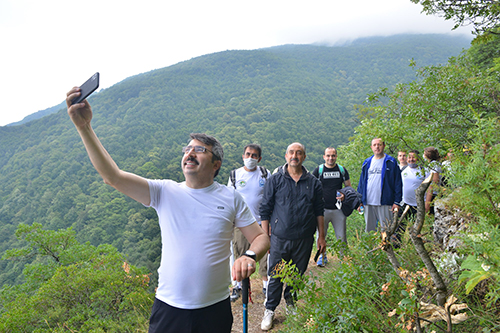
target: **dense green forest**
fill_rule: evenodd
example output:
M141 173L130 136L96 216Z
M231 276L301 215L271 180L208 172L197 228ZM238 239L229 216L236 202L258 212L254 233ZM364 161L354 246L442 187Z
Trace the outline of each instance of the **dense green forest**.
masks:
M478 36L466 52L459 52L470 45L466 39L432 35L371 38L336 47L291 45L252 51L229 51L208 55L128 79L92 97L95 130L121 168L149 177L180 179L180 150L190 132L201 131L217 136L224 144L226 156L218 181L225 183L230 169L241 164L241 148L248 142L259 142L264 148L264 165L271 168L282 163L286 144L301 140L308 148L308 169L323 161L321 157L325 145L339 146L339 162L348 168L355 185L361 161L371 154L369 146L372 137L383 137L389 154L401 149L420 149L432 145L451 154L449 168L444 171L447 185L434 187L438 192L437 209L447 213L449 230L463 230L450 236L448 246L433 238L434 217L421 214L409 223L397 249L390 244L390 228L378 233L363 233L364 221L358 213L348 218L348 247L341 258L335 257L340 247L330 229L327 242L332 259L328 267L301 278L286 264L283 279L300 289L297 315L288 317L280 332L496 332L500 331L500 143L500 37L481 29L498 24L497 3L483 2L456 6L445 1L422 1L426 12L444 14L460 23L473 21ZM19 126L0 128L0 282L0 332L146 332L155 283L160 244L155 212L127 199L104 185L90 164L81 143L64 110Z
M400 35L390 37L362 39L342 46L289 45L250 51L228 51L203 56L165 68L129 78L89 98L94 110L93 125L102 142L122 169L151 178L183 179L180 167L181 148L191 132L206 132L217 137L224 145L225 159L218 181L225 184L230 169L241 165L241 147L250 142L259 142L263 147L263 164L272 169L284 162L284 149L292 141L302 141L309 151L305 166L311 169L320 162L324 147L331 145L336 146L347 143L357 123L354 105L363 103L368 93L373 93L380 87L393 87L398 83L415 80L415 70L409 66L411 58L420 66L444 64L450 56L458 54L470 44L467 38L442 35ZM108 243L127 255L130 263L146 267L153 275L153 286L160 253L160 241L155 212L125 197L104 184L92 167L78 136L64 110L22 125L0 128L0 253L20 245L14 234L18 225L40 223L45 229L56 230L72 227L78 240L95 246ZM22 282L21 272L25 262L21 260L0 260L0 285Z

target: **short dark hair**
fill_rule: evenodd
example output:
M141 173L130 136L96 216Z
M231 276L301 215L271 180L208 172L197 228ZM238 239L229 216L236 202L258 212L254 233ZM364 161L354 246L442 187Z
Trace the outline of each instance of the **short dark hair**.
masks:
M326 150L331 149L333 149L334 150L336 154L338 154L337 149L333 147L330 146L326 148L325 151L326 153Z
M259 157L261 157L262 151L262 149L260 145L256 144L247 144L244 148L243 154L245 153L247 148L254 149L252 150L257 150Z
M432 161L436 161L440 159L440 156L438 151L436 147L431 146L424 149L424 155Z
M411 150L407 153L413 153L417 155L418 157L420 154L420 152L418 150L414 149L412 150Z
M190 135L190 139L193 140L197 140L205 144L206 145L212 146L212 163L213 161L218 160L222 161L224 153L223 152L223 148L219 141L214 137L203 133L191 133ZM219 169L215 171L214 178L219 174L220 168Z

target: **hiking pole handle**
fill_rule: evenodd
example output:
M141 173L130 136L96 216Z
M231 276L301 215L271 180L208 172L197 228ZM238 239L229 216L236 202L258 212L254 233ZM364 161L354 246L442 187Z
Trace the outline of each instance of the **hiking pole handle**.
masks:
M249 296L249 278L246 278L242 280L242 300L243 304L248 304Z
M248 309L249 289L249 278L245 278L242 282L242 293L243 313L243 333L248 333Z

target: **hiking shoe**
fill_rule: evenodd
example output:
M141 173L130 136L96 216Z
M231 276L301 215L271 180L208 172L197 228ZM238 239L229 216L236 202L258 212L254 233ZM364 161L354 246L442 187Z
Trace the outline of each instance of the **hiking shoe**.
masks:
M230 301L233 302L234 302L240 297L241 293L241 288L234 287L236 288L233 288L232 294L230 296Z
M289 315L296 315L297 313L293 298L287 298L286 300L285 298L286 306L286 314Z
M285 310L287 315L297 315L297 313L295 305L291 304L287 304Z
M266 331L270 330L272 328L273 324L274 315L274 311L267 309L266 309L264 313L264 316L261 325L261 330Z
M325 254L321 254L317 262L317 266L322 267L324 267L327 263L328 262L327 258Z

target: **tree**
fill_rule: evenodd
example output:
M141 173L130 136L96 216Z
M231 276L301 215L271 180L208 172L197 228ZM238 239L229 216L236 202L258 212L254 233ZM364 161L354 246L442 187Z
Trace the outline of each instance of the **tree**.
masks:
M410 0L414 3L423 5L423 12L430 15L438 14L442 16L447 20L453 19L455 23L453 29L457 29L460 26L473 25L475 34L479 35L485 32L497 34L494 30L498 24L500 15L500 4L495 0Z
M15 235L27 241L27 247L8 251L3 259L33 258L33 262L27 266L23 272L26 278L25 284L14 286L4 286L0 291L0 332L64 332L68 331L121 332L129 332L146 331L149 312L154 296L148 292L149 277L144 270L129 265L115 248L109 245L92 246L88 243L80 244L74 238L74 232L70 229L56 231L44 230L40 224L20 225Z
M394 153L400 148L423 150L427 146L437 146L443 151L451 151L454 155L449 166L444 173L447 178L448 187L442 189L442 196L451 193L447 206L468 217L467 234L462 235L463 245L456 250L465 260L456 269L462 271L459 279L455 276L447 276L448 289L452 293L461 293L461 283L465 283L466 294L471 293L479 282L487 280L487 289L485 310L493 311L500 298L500 267L498 230L500 225L500 156L500 109L498 99L500 93L499 72L496 67L488 68L485 61L471 61L477 59L485 60L490 49L484 49L452 59L444 66L429 66L418 70L418 80L407 84L398 85L393 92L383 89L369 97L366 105L358 108L362 124L355 129L356 134L350 144L339 149L339 154L347 158L346 165L360 165L359 156L368 156L370 140L375 137L385 138L388 153ZM420 236L418 232L413 232L410 227L411 240ZM443 254L434 249L436 257ZM472 63L481 63L481 69Z
M358 156L369 156L369 147L371 139L375 137L384 137L389 154L396 153L398 149L403 148L407 150L416 149L421 151L428 146L436 146L443 151L453 147L457 150L470 141L469 131L477 126L477 114L484 118L500 117L500 105L498 97L500 93L500 88L497 73L492 73L488 76L486 71L473 66L467 54L455 58L451 58L448 64L444 66L429 66L417 70L418 79L410 83L398 85L393 92L383 89L369 96L366 104L358 107L361 124L355 129L356 134L345 153L354 161L358 162ZM360 155L360 151L368 152Z

